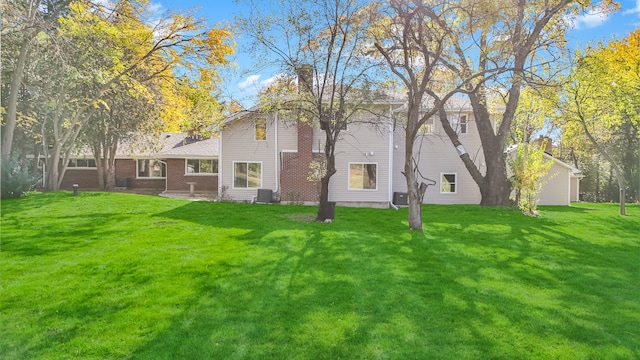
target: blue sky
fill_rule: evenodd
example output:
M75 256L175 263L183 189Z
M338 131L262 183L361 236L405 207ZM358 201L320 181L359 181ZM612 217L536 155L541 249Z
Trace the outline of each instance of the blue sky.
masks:
M586 14L576 19L575 27L569 34L567 39L572 47L577 48L584 47L587 43L600 41L607 42L614 37L621 38L640 26L640 0L619 0L621 7L619 11L606 17L595 14ZM227 101L231 98L240 100L245 106L250 105L254 102L253 97L259 88L270 82L276 74L277 70L257 72L253 71L251 54L243 48L243 41L241 37L235 39L239 45L235 56L236 70L224 75L223 94ZM233 0L151 0L159 9L176 11L197 9L196 14L205 18L209 25L229 23L233 22L234 16L241 15L245 9ZM264 4L270 4L269 0L263 0Z

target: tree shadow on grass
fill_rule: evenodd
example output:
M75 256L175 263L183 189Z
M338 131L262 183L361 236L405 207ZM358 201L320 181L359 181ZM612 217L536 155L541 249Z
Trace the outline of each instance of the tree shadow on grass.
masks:
M611 249L558 230L554 222L546 219L522 219L518 212L499 208L493 216L483 216L483 220L464 217L465 209L427 219L425 233L407 232L404 227L404 213L388 212L390 226L362 228L348 225L362 220L339 212L336 222L330 226L292 222L290 214L301 209L270 207L245 207L241 214L225 215L234 206L207 208L205 203L159 215L204 223L213 227L239 227L247 231L235 239L249 245L247 256L222 278L211 273L201 280L196 296L168 328L137 351L135 358L166 358L195 356L237 358L291 357L304 358L338 358L517 357L521 358L605 356L610 353L625 356L636 354L639 341L631 336L637 323L638 303L629 284L637 274L628 261L638 245L628 244ZM608 258L607 252L627 256L622 264ZM610 295L611 289L619 289L615 296ZM468 212L477 215L477 208Z
M83 247L95 245L95 242L100 241L106 236L104 228L110 224L116 224L125 219L126 215L116 215L112 213L92 213L90 217L82 215L72 216L64 216L46 215L22 221L18 221L12 224L12 231L4 231L2 238L2 251L22 256L39 256L57 252L76 251ZM108 229L110 237L119 231L112 228ZM122 228L121 233L126 234L127 230ZM28 239L38 239L35 241L24 241ZM10 225L6 221L4 226Z
M640 305L633 279L639 276L637 265L640 243L633 235L629 222L616 216L606 220L604 228L592 225L596 234L584 234L548 218L517 218L519 214L509 214L497 209L491 209L497 216L489 216L482 222L444 216L435 217L431 226L436 229L434 234L426 233L434 245L434 250L453 265L450 272L458 274L451 286L453 301L466 310L473 336L493 345L496 357L564 357L573 358L619 356L623 358L638 357L639 340L633 336L640 323ZM578 211L582 217L601 215L587 211ZM504 331L496 332L493 324L500 324ZM584 221L601 222L602 218L594 217Z
M109 289L88 299L88 308L74 300L69 306L69 317L96 322L79 328L94 335L91 344L119 334L102 334L105 324L129 321L130 338L121 340L122 348L80 353L89 356L161 359L188 358L571 358L634 357L640 345L632 335L637 329L639 308L633 284L639 273L633 261L638 242L599 243L576 235L550 218L529 219L510 209L487 209L480 212L477 207L425 207L425 233L406 231L406 212L337 208L337 218L331 225L305 221L316 209L308 207L191 202L156 215L152 228L168 234L164 240L137 252L120 254L125 265L115 274L101 267L99 259L86 263L83 272L91 279L109 281L84 290L91 294L108 285ZM201 228L201 239L175 239L175 232L188 228ZM71 329L56 342L88 342L79 331ZM143 314L133 310L144 307L152 309ZM32 355L45 354L48 349L37 349ZM614 223L612 231L627 231ZM114 296L100 300L112 291Z

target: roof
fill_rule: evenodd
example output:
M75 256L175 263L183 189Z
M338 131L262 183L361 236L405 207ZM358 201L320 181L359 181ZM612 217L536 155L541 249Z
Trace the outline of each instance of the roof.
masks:
M185 158L189 157L194 158L200 157L202 158L219 156L218 152L219 148L218 144L219 138L215 137L205 139L195 135L191 136L186 133L161 133L160 141L162 144L162 148L158 153L154 154L154 157L163 158Z
M406 109L407 103L407 93L398 91L390 91L386 92L377 92L373 94L373 100L371 105L395 105L399 106L399 110ZM448 111L453 111L457 112L463 110L471 110L471 106L467 98L459 96L452 96L446 103ZM253 113L259 113L262 108L258 105L254 105L248 109L244 109L229 115L225 118L222 124L222 127L240 118ZM423 107L429 106L428 103L433 103L433 99L428 99L424 101Z
M578 176L581 175L581 170L571 165L566 163L551 155L545 152L544 151L543 156L547 159L553 161L559 165L560 166L569 169L572 175ZM518 145L512 145L507 148L506 153L510 153L514 151L518 148Z

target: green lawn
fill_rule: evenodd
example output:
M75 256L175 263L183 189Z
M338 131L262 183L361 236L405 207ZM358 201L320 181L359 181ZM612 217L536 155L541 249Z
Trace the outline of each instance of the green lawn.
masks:
M5 359L230 359L629 359L640 358L640 205L628 205L628 217L617 216L617 204L583 204L570 207L543 207L540 218L528 218L512 209L469 206L424 206L425 233L407 232L406 211L338 208L333 224L313 223L315 207L198 202L139 195L81 192L76 198L67 192L28 195L25 199L2 201L0 269L0 358Z

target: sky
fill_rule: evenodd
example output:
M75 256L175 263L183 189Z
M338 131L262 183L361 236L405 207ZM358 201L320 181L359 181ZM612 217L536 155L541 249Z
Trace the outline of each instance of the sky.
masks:
M576 19L574 28L568 35L567 39L571 47L577 49L585 47L588 43L607 42L614 38L622 38L635 29L640 27L640 0L618 0L621 6L620 10L606 17L596 14L584 14ZM269 84L277 74L277 69L261 69L261 71L255 71L255 65L250 52L246 48L242 38L235 34L238 47L234 56L235 70L224 74L224 80L222 86L222 94L223 100L237 99L245 106L251 106L255 101L255 95L261 87ZM242 15L247 9L233 0L152 0L153 5L160 11L167 10L178 12L185 10L195 10L197 16L203 17L209 25L233 23L234 17ZM265 4L269 4L270 0L262 0Z

